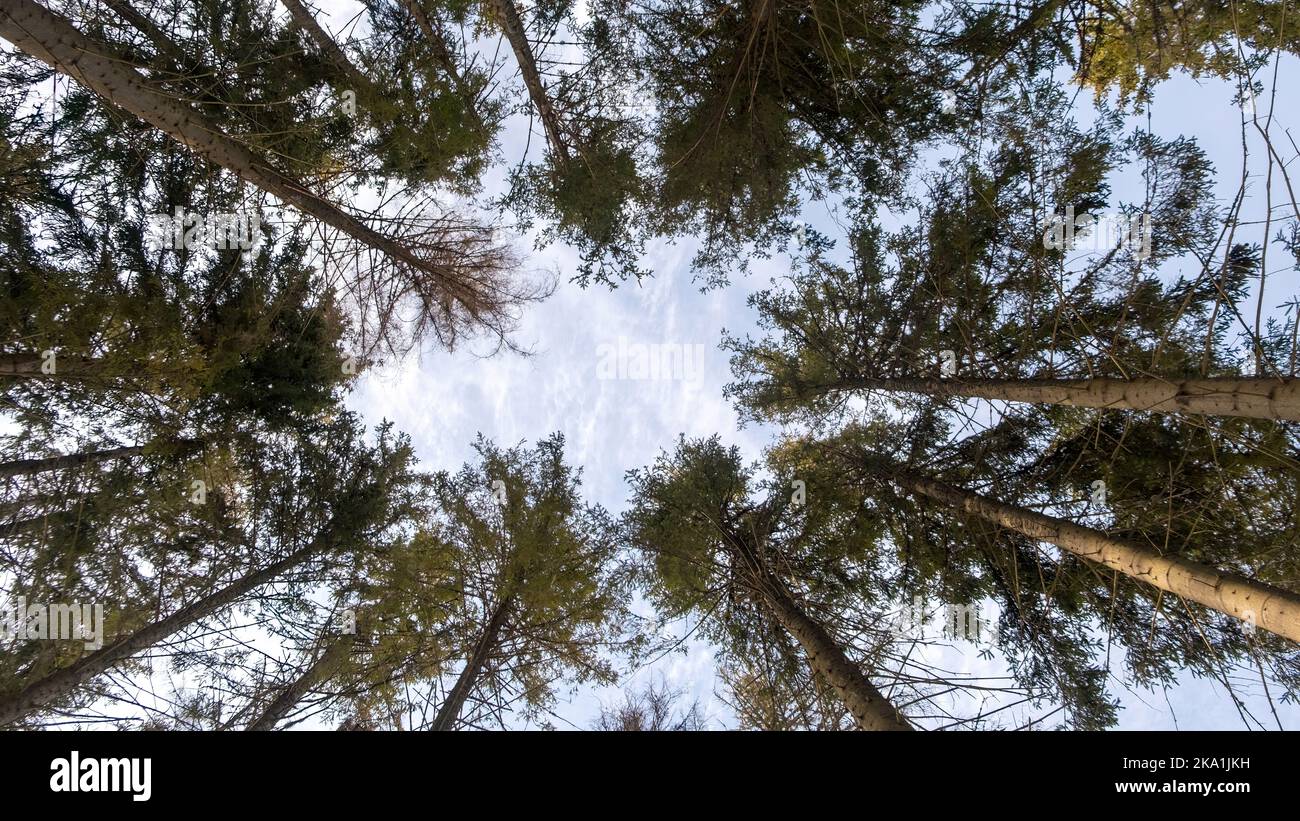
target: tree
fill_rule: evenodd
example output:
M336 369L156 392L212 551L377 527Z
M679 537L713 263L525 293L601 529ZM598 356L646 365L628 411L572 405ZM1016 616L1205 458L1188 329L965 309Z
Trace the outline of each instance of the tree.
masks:
M424 551L445 551L456 569L455 588L463 593L452 618L458 626L453 655L464 661L434 715L424 726L431 730L450 730L491 720L504 725L504 712L513 708L524 718L534 719L550 706L557 683L569 676L578 681L611 681L615 673L601 649L626 648L625 575L617 565L617 546L606 512L581 500L578 474L563 461L563 438L556 433L529 449L518 447L502 450L481 437L475 444L478 460L457 472L434 475L434 513L417 538Z
M612 707L602 705L599 716L593 724L593 729L601 731L639 731L652 732L675 731L695 731L708 729L708 723L702 714L698 701L694 701L682 710L677 707L683 695L682 691L672 689L665 680L657 682L651 681L638 690L624 693L622 701Z
M1068 121L1043 141L1023 139L1040 115L1005 114L1006 137L990 161L962 160L936 176L918 226L887 235L868 223L855 226L849 267L829 262L825 248L814 245L804 266L794 269L784 287L767 288L750 297L768 334L762 340L727 338L737 381L728 390L754 418L812 418L832 411L847 395L883 392L1133 410L1233 415L1269 419L1293 419L1294 378L1278 368L1245 377L1224 343L1232 313L1226 306L1257 269L1248 247L1236 244L1223 251L1217 282L1209 281L1222 231L1216 234L1209 202L1210 170L1202 152L1187 140L1162 141L1144 132L1117 146L1112 124L1103 119L1090 135L1076 131ZM1116 212L1150 214L1150 234L1143 237L1140 217L1090 257L1051 245L1045 238L1064 214L1100 211L1106 204L1105 172L1140 160L1152 185L1140 206L1120 205ZM1184 255L1201 264L1200 276L1164 285L1151 266ZM1064 101L1053 87L1035 86L1048 116L1064 117Z
M329 428L318 430L316 440L289 444L288 460L283 446L245 455L252 458L243 475L244 489L226 488L225 493L244 492L246 514L235 544L221 545L228 558L215 566L207 577L191 577L177 592L181 599L191 586L196 592L186 604L170 604L170 614L149 620L153 608L140 609L121 601L124 612L113 620L119 631L106 639L103 647L42 674L15 669L0 698L0 724L12 724L33 711L63 702L107 670L129 661L133 655L234 605L257 588L277 581L288 571L342 552L362 550L372 535L393 527L406 513L405 488L411 454L409 443L382 430L373 448L357 440L357 425L345 416ZM166 604L159 599L154 606L161 611Z
M1110 537L1099 531L999 501L921 476L898 470L887 473L891 479L910 491L1016 530L1032 538L1044 539L1074 553L1151 584L1163 590L1259 626L1296 641L1300 641L1300 594L1169 556L1162 556L1141 546Z
M1229 602L1233 595L1248 594L1256 606L1270 600L1282 618L1296 596L1284 589L1293 575L1284 560L1276 566L1264 557L1277 554L1271 534L1258 538L1252 529L1273 516L1270 510L1250 525L1233 515L1201 534L1198 491L1216 493L1210 509L1234 511L1232 496L1223 494L1223 480L1234 482L1233 472L1217 475L1200 487L1194 486L1196 452L1183 450L1175 438L1175 457L1185 461L1172 492L1186 514L1161 495L1159 504L1139 501L1128 487L1118 483L1109 494L1078 497L1079 476L1070 483L1032 463L1039 438L1032 419L1009 419L954 443L933 411L905 423L877 420L849 425L828 438L790 438L777 446L787 475L815 477L821 473L863 487L866 515L878 515L886 524L886 537L873 545L882 563L878 582L916 599L967 609L990 599L1001 609L994 641L1023 685L1047 693L1067 710L1072 727L1099 727L1114 722L1115 711L1104 695L1113 651L1122 653L1131 679L1143 686L1170 681L1184 670L1225 681L1225 666L1240 664L1274 678L1288 692L1295 687L1297 654L1293 641L1258 630L1258 607ZM995 488L976 494L956 488L949 476ZM1071 441L1059 457L1075 465L1080 453ZM1153 467L1125 467L1133 479L1153 476ZM1138 428L1124 435L1144 457ZM1058 552L1041 547L1042 541L1063 548Z
M725 282L730 265L741 261L750 242L762 254L786 240L803 199L823 199L833 192L876 200L896 195L915 146L936 131L941 119L939 97L948 73L941 61L943 32L928 38L919 24L921 3L857 4L851 10L835 2L723 2L672 0L650 4L602 3L594 12L613 47L627 51L622 62L639 67L630 95L650 100L654 107L643 115L650 123L652 181L646 218L653 233L698 235L704 245L694 262L697 275L711 286Z
M748 641L742 617L756 614L796 640L815 673L836 692L860 730L908 730L912 726L869 680L824 623L813 617L787 578L788 570L776 571L799 563L801 550L818 548L815 530L782 529L777 525L790 503L779 489L751 486L751 474L742 468L737 451L725 449L716 438L702 441L681 441L673 454L664 454L652 467L628 474L633 488L633 506L625 518L628 543L645 557L648 593L661 611L678 613L690 610L716 614L707 621L711 635L737 649ZM725 594L741 612L737 615L714 609ZM751 500L751 492L767 489L767 499ZM731 649L739 657L744 651Z
M378 254L394 272L400 301L411 300L421 307L421 326L434 332L447 345L463 332L474 328L504 332L511 306L529 296L512 288L507 280L510 261L482 230L447 228L399 240L377 231L248 149L186 104L151 88L142 75L73 27L68 20L29 0L16 0L0 14L0 32L18 46L191 149L215 165L229 171Z
M560 123L537 68L537 62L526 36L523 24L517 7L513 0L490 0L489 5L513 52L529 96L542 122L544 132L555 161L563 172L571 161L569 148L562 134Z
M1195 77L1208 75L1234 79L1242 70L1261 63L1258 54L1281 50L1300 55L1300 37L1288 23L1288 3L1250 1L1230 5L1200 0L1176 3L1142 0L1122 6L1090 1L1077 4L1084 10L1084 23L1077 25L1079 65L1078 80L1100 94L1117 87L1122 101L1135 97L1139 103L1150 103L1153 86L1176 70L1183 70Z
M330 677L341 664L351 649L350 640L343 638L335 638L325 647L302 673L288 684L280 693L246 729L250 731L269 731L313 688Z

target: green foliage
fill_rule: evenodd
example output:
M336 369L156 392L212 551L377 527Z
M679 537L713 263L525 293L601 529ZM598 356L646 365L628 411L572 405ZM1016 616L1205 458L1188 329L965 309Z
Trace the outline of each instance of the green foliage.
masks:
M1079 81L1095 90L1098 96L1116 88L1122 103L1134 98L1140 104L1150 104L1153 86L1176 70L1186 71L1194 77L1207 76L1234 79L1242 72L1260 64L1260 53L1281 50L1300 55L1300 35L1293 24L1294 6L1290 2L1198 0L1174 3L1157 0L1138 0L1122 6L1089 1L1083 4L1089 14L1090 24L1081 28Z

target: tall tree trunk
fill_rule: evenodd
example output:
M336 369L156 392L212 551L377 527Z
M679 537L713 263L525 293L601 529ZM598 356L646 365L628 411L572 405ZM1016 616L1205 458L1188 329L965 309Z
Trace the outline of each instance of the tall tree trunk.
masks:
M9 375L23 375L40 373L43 358L36 353L21 353L19 354L6 354L0 355L0 374Z
M872 390L926 394L932 396L977 398L1018 402L1052 404L1091 408L1186 413L1296 421L1300 421L1300 378L1226 377L1198 378L1138 378L1127 380L1114 378L1076 379L1007 379L867 378L849 378L830 386L829 390Z
M1178 558L1162 556L1153 550L1133 542L1112 537L1100 531L1009 504L935 480L896 470L880 471L906 489L1036 539L1052 543L1078 556L1101 564L1168 592L1300 642L1300 594Z
M368 89L372 86L369 80L349 59L344 51L319 24L310 10L299 0L281 0L295 23L306 32L321 53L331 65L351 82L357 90Z
M151 89L139 73L112 55L105 46L82 35L67 20L31 0L0 0L0 35L28 54L35 56L107 100L157 128L211 162L226 169L281 200L396 261L431 274L475 316L484 306L478 293L434 262L423 260L402 244L368 227L327 200L311 192L295 180L286 177L179 100Z
M495 650L499 639L499 635L514 601L513 596L508 596L497 605L477 642L471 655L452 689L448 694L429 728L432 731L444 731L451 730L460 716L464 704L482 671L488 659Z
M174 613L102 648L0 700L0 727L18 720L32 710L66 696L123 660L162 641L176 632L205 618L232 604L248 592L275 579L288 570L306 561L331 546L334 540L332 526L328 526L308 544L278 561L244 576L221 589L178 610Z
M869 680L822 625L806 613L783 582L768 567L763 557L742 539L732 538L732 545L753 578L762 601L780 624L793 636L803 649L814 672L837 693L859 729L873 731L905 731L914 729L906 719Z
M299 702L306 696L308 692L330 675L347 656L351 648L351 641L349 637L341 637L334 640L303 673L287 686L256 720L247 726L247 731L270 731Z
M147 38L159 54L169 60L175 69L190 61L187 57L157 25L148 17L134 8L128 0L104 0L105 4L116 14L135 28Z
M146 446L138 445L121 447L92 451L84 451L68 455L35 459L25 459L0 463L0 479L24 475L34 475L40 473L92 464L140 455L145 451ZM176 442L177 447L183 451L190 451L202 445L202 439L181 439Z
M135 456L144 452L145 446L124 446L110 449L94 451L85 451L68 455L35 459L23 459L0 463L0 478L8 478L24 475L32 475L40 473L98 463L115 459Z
M436 26L421 5L421 0L403 0L403 4L415 20L433 49L438 64L451 80L457 93L465 104L466 111L477 131L485 134L487 129L477 111L477 97L458 68L445 41L440 26Z
M570 161L568 148L563 139L559 121L541 78L531 46L528 41L516 4L511 0L489 0L499 20L514 54L531 99L538 112L548 141L562 169L566 169Z

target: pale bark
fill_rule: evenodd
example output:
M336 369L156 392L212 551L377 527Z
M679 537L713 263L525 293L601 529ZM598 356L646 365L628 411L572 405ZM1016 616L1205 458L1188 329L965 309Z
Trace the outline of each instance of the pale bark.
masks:
M1293 377L1280 378L1244 377L1175 378L1013 379L861 378L840 381L828 390L873 390L922 394L938 397L960 397L1093 408L1199 414L1295 421L1300 421L1300 379Z
M306 32L324 57L359 90L369 88L371 84L368 79L349 59L344 51L319 24L310 10L299 0L281 0L295 23Z
M471 654L452 689L447 695L437 714L428 729L432 731L447 731L453 729L462 712L463 706L491 655L495 652L500 634L513 604L513 597L507 597L498 604L478 640Z
M1077 556L1106 566L1133 578L1295 641L1300 641L1300 594L1179 558L1161 555L1154 550L1130 541L1112 537L1098 530L1009 504L935 480L899 471L882 471L903 488L1036 539L1049 542Z
M350 651L350 638L338 638L300 675L286 687L280 693L255 721L251 722L245 730L251 731L266 731L273 730L276 724L315 687L330 675L347 656Z
M870 731L906 731L914 729L907 720L870 681L820 623L806 613L782 581L767 568L762 558L752 549L733 547L753 578L762 601L773 616L801 646L813 671L837 693L859 729Z
M873 731L903 731L913 729L909 723L848 657L822 626L799 608L791 596L787 594L769 596L769 605L775 617L800 644L808 658L811 668L837 693L852 716L859 729Z
M137 71L120 61L103 46L78 32L67 19L30 0L0 0L0 36L100 95L108 101L156 127L212 163L226 169L281 200L398 262L430 273L475 316L484 307L478 293L437 264L422 259L400 243L376 231L284 175L179 100L153 90Z
M540 119L548 141L561 167L566 167L570 161L569 149L563 139L559 120L537 68L537 64L516 6L513 0L490 0L490 4L497 16L514 54L526 87Z
M166 618L148 625L95 651L27 686L17 693L0 699L0 727L18 720L30 712L70 694L120 662L234 603L251 590L272 581L288 570L306 561L329 547L333 541L333 528L329 526L308 544L278 561L242 577L223 588L180 609Z
M34 459L24 459L0 463L0 478L10 478L15 476L35 474L136 456L145 452L146 446L138 445L91 451L84 451L67 455ZM176 441L175 445L186 452L201 445L203 441L195 439L182 439Z

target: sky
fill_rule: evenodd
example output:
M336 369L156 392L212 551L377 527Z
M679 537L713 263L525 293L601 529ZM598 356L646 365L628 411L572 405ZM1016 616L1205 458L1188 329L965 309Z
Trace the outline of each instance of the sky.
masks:
M349 402L367 420L389 419L411 436L422 463L429 469L453 468L471 458L470 444L480 432L502 445L535 441L557 430L566 436L568 461L582 468L587 497L616 513L627 507L626 470L645 465L683 434L690 437L719 434L753 460L773 439L775 431L758 425L740 429L736 413L721 393L730 376L725 354L717 348L722 329L741 334L754 329L755 315L744 303L748 294L788 270L789 258L753 259L751 273L723 289L701 293L689 274L693 243L653 242L644 260L654 278L613 289L598 285L583 289L570 282L579 262L573 250L560 244L534 250L526 237L519 242L531 270L555 276L560 284L551 298L526 310L516 340L532 354L483 358L474 351L429 351L364 375ZM1194 135L1217 165L1220 200L1231 199L1240 174L1240 114L1225 83L1176 76L1158 87L1149 127L1160 136ZM1187 678L1161 691L1129 691L1115 680L1111 690L1122 703L1120 729L1243 728L1242 719L1221 684ZM674 654L648 667L628 672L624 686L661 678L697 701L717 726L734 726L734 717L718 696L712 648L694 641L684 654ZM664 379L632 379L608 364L621 349L634 375L638 346L678 346L697 357ZM563 687L555 718L559 726L588 727L602 705L618 701L618 688L585 688L570 696ZM1280 64L1275 130L1294 125L1294 82L1300 75L1295 59ZM964 643L940 651L941 660L959 669L997 672L1001 662L981 660L973 646ZM500 143L502 156L515 161L523 152L529 123L521 116L510 121ZM1266 304L1271 308L1297 292L1294 270L1272 280ZM803 215L808 223L833 239L839 232L823 206L813 205ZM1268 704L1248 687L1244 706L1271 727ZM1277 704L1277 718L1285 728L1300 727L1300 707ZM1114 180L1118 196L1140 189L1141 179ZM1079 95L1078 116L1085 123L1092 114L1088 93ZM500 177L488 180L488 194L502 184Z

